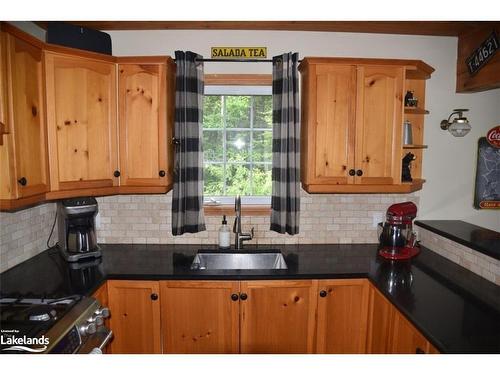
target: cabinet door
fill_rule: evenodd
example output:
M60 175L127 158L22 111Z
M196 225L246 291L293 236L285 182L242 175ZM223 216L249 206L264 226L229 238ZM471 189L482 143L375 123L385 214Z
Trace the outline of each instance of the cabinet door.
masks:
M148 63L148 59L141 58L141 63L118 64L119 80L118 79L119 94L120 169L121 175L120 186L166 186L172 182L171 175L172 171L168 169L167 142L167 67L166 60L162 63ZM128 62L133 59L127 58ZM174 92L169 92L170 96Z
M403 317L400 313L396 311L394 317L394 322L392 332L391 353L398 354L424 354L429 353L429 343L407 319Z
M401 180L401 140L403 108L403 87L404 71L403 67L381 66L359 66L357 77L356 145L355 161L357 176L354 182L362 184L399 184Z
M310 148L309 152L314 153L312 164L307 169L314 174L310 178L309 183L318 184L345 184L353 182L353 177L349 175L349 170L354 168L355 109L356 103L356 67L347 65L325 65L315 65L315 75L312 83L315 87L314 93L316 104L313 108L315 112L315 126L310 126L308 137L312 137L315 146Z
M240 307L241 311L240 318L240 337L241 353L313 353L314 335L317 300L316 294L317 280L305 280L303 281L262 281L240 282Z
M7 90L7 36L4 32L0 31L0 145L3 145L3 139L2 135L8 132L8 114L7 107L8 109Z
M318 314L317 337L317 353L341 354L366 353L367 317L368 319L368 282L365 280L319 280L318 291Z
M387 301L385 297L378 291L374 287L370 287L369 317L368 322L367 353L374 354L383 354L390 353L390 341L393 318L394 318L394 308L391 303Z
M111 351L115 354L154 354L161 353L160 312L159 283L156 281L119 281L111 280L107 282L110 314L110 327L114 334L114 337L111 343Z
M192 354L213 353L226 354L239 352L239 282L181 281L161 282L161 322L163 333L163 353L177 353Z
M7 36L8 46L7 50L8 58L8 74L9 78L8 89L10 100L10 119L9 132L13 135L14 143L15 177L15 186L11 186L13 190L17 189L17 199L44 193L48 190L48 169L45 116L44 111L44 101L43 90L44 86L42 60L42 49L11 35Z
M116 80L115 65L110 62L95 60L83 57L69 56L46 52L47 108L47 113L51 175L51 190L71 190L85 188L111 187L119 184L119 179L112 174L118 169L117 154L116 101Z
M15 199L17 195L16 183L14 177L12 135L9 134L8 103L7 74L7 34L0 31L0 176L0 200L6 200Z

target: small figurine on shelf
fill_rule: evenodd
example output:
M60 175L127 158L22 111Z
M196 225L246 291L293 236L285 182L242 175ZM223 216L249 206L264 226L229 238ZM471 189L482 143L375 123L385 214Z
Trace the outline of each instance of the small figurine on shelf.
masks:
M411 174L410 167L410 163L416 159L415 155L410 152L406 154L402 160L402 182L412 182L413 180Z
M412 91L407 91L405 97L405 106L408 107L416 107L418 104L418 100L415 96L414 98L414 92Z

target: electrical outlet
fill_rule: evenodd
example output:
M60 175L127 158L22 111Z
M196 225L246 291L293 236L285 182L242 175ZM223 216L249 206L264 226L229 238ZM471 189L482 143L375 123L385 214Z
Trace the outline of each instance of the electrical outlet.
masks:
M383 222L383 213L379 212L375 213L374 213L372 217L372 227L376 228L379 222Z

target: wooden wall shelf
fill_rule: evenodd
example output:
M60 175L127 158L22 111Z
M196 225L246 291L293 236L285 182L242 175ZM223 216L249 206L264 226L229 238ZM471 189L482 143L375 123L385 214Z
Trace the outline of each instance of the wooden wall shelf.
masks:
M302 185L305 190L310 193L325 193L329 194L334 193L367 194L376 193L410 193L422 189L425 180L416 178L411 182L404 182L400 184L388 185L375 185L353 184L340 184L330 185L318 184Z
M403 149L426 149L429 147L426 145L418 145L412 144L410 145L403 145Z
M404 109L404 113L407 114L419 114L424 115L429 114L429 111L422 108L416 107L405 107Z

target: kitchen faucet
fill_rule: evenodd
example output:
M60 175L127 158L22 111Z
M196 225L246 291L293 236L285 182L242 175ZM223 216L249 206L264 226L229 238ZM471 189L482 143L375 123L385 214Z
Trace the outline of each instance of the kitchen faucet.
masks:
M254 235L254 230L253 226L250 233L241 233L241 198L239 194L235 199L235 209L236 215L233 228L233 233L235 233L235 250L239 250L243 249L243 241L248 241L253 239Z

